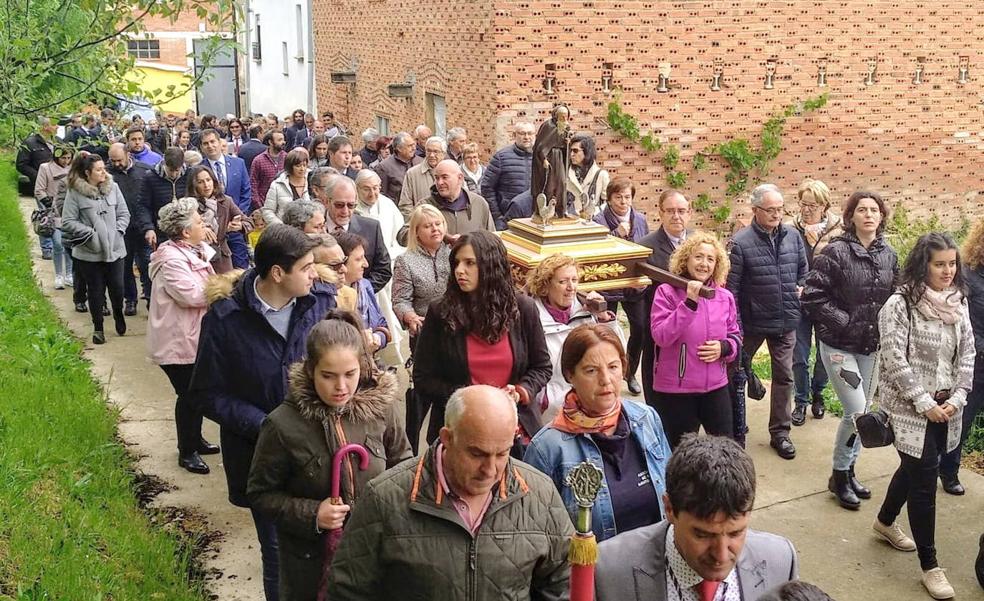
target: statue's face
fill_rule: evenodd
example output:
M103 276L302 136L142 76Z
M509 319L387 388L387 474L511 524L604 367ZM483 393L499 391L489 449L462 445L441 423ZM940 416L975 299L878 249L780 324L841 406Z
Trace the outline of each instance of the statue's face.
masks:
M559 107L555 112L554 116L557 123L566 123L569 117L569 113L568 109L563 107Z

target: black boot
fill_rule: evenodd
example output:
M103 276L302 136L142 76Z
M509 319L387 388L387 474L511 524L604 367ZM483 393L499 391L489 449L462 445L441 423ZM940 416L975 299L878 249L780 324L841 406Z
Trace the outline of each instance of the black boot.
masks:
M957 496L965 495L965 489L960 482L957 474L950 475L941 473L940 477L942 484L943 490L949 494Z
M119 336L123 336L126 334L127 328L125 319L123 311L117 311L114 307L114 323L116 332Z
M851 488L859 499L871 499L871 491L862 484L857 478L855 474L855 467L853 463L849 469L849 483Z
M860 508L861 503L849 484L850 474L849 470L833 470L832 474L828 482L828 490L836 496L841 506L847 509L856 510Z
M823 398L822 393L812 395L811 409L814 419L822 419L825 414L825 404Z

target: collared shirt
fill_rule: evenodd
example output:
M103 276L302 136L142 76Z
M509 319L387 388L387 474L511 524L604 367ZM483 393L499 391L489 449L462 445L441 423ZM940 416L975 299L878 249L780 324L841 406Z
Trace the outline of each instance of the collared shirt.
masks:
M286 340L292 313L297 301L296 297L280 309L276 309L270 305L263 299L258 290L257 285L260 278L258 277L254 279L253 287L254 292L261 306L261 313L271 326Z
M339 231L343 231L348 232L350 227L351 221L343 225L339 225L332 221L331 222L331 226L328 233L334 233Z
M225 162L225 157L223 154L218 160L205 159L208 163L216 177L217 177L224 188L226 187L228 175L227 170L227 166Z
M667 237L670 241L673 247L673 248L677 248L686 238L686 229L683 233L679 238L673 236L667 232L664 227L664 231Z
M474 536L480 526L491 503L492 497L492 491L490 490L479 514L472 520L471 511L468 504L450 489L446 478L443 463L444 449L443 444L439 444L436 448L436 469L439 485L442 489L445 495Z
M679 552L675 544L674 526L670 525L668 529L665 544L667 601L701 601L695 586L704 580L698 573L694 571ZM714 601L742 601L737 571L733 568L724 581L719 585L714 597Z

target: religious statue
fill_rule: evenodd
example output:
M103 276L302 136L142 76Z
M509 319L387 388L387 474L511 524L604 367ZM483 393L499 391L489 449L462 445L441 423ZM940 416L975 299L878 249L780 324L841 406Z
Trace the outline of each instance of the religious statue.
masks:
M533 148L531 196L535 199L540 195L544 195L546 204L555 206L555 219L564 219L567 215L567 181L569 166L569 146L572 133L569 123L570 111L566 104L558 104L552 110L551 117L541 125L537 133Z

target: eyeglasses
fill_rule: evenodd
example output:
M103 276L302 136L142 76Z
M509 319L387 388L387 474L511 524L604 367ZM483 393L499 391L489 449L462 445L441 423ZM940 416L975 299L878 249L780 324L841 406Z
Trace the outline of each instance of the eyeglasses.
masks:
M672 215L685 215L690 212L689 208L683 208L681 209L660 209L660 211Z
M357 203L332 202L332 205L337 209L341 209L348 208L349 210L353 210L357 207Z
M767 208L755 206L754 209L759 210L773 216L777 216L783 214L784 207L782 206Z
M325 263L329 268L336 271L342 267L344 267L347 262L348 258L347 256L344 256L341 261L332 263Z
M804 203L800 205L800 209L804 211L810 210L811 211L816 209L820 206L819 205L810 203Z

